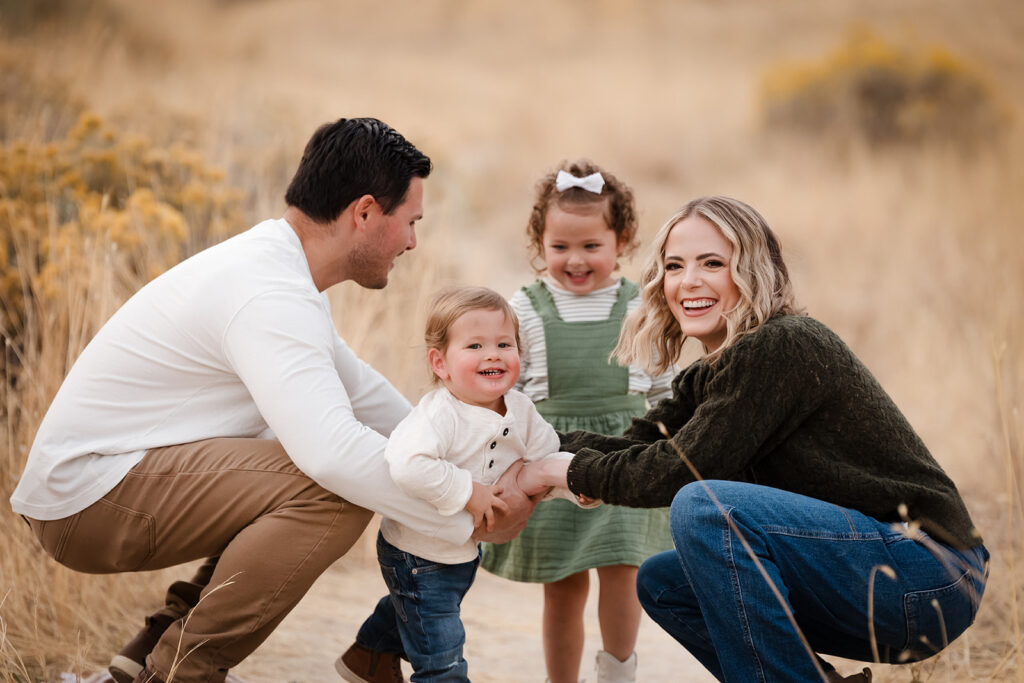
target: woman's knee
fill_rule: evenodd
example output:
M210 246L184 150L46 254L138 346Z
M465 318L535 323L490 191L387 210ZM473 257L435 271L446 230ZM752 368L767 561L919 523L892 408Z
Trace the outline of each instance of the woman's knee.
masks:
M677 492L670 506L670 525L672 535L678 549L688 546L693 535L698 534L709 524L714 524L723 516L718 504L719 498L715 492L718 482L714 481L698 481L685 485Z
M686 484L676 494L670 507L670 523L673 536L698 534L710 526L720 526L728 523L727 517L733 509L745 509L751 502L755 502L758 490L767 490L756 485L725 480L704 480Z

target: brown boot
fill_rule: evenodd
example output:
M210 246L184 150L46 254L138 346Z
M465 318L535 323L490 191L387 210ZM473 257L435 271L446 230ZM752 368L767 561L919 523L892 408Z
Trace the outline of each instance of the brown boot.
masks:
M133 683L164 683L163 679L159 678L154 674L150 673L147 669L143 668L133 680Z
M113 658L108 668L111 677L117 683L132 683L144 667L146 658L153 650L163 634L176 619L183 617L198 604L203 589L209 582L220 556L214 556L206 560L198 569L191 581L177 581L171 584L166 594L165 607L145 619L145 626Z
M135 637L113 658L108 668L111 678L118 683L132 683L143 670L146 656L152 652L160 638L174 620L174 616L159 614L146 618L145 627L137 633Z
M405 683L400 666L400 655L375 651L354 643L343 655L336 660L335 667L340 676L351 683Z
M826 672L830 683L870 683L872 680L872 673L868 667L864 667L861 673L854 674L844 677L833 669Z

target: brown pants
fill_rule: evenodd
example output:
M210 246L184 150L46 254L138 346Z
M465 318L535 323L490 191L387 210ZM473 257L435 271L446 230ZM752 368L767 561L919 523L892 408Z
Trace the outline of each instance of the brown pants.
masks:
M94 504L74 516L52 521L28 520L44 549L60 563L78 571L96 573L153 570L207 557L193 581L172 584L163 613L177 618L147 660L147 669L166 680L175 664L174 681L220 683L228 671L258 647L297 603L321 573L353 546L373 514L328 492L298 470L277 441L224 438L150 450L114 489ZM185 620L181 619L202 595L200 603Z

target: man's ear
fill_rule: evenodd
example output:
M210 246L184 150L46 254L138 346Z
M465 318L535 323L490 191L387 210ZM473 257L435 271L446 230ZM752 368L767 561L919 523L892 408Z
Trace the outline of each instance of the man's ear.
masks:
M360 197L353 202L353 219L359 229L365 229L367 222L374 210L379 211L379 205L372 195L367 194Z
M447 380L450 376L446 369L444 357L441 351L435 348L428 349L428 362L432 371L442 380Z

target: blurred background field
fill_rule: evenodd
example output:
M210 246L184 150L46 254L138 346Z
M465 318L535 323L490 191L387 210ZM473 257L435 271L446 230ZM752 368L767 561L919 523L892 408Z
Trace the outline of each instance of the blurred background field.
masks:
M424 300L442 283L487 284L508 294L532 278L522 236L536 179L563 158L591 157L634 187L645 241L687 199L710 192L733 195L757 206L781 236L801 303L844 337L883 383L959 486L994 555L991 582L976 626L941 657L912 668L879 668L881 680L1024 680L1022 533L1024 341L1024 7L1014 0L834 0L712 0L481 1L180 0L174 3L133 3L126 0L0 0L0 330L4 337L0 391L0 493L5 501L19 476L36 427L70 363L102 322L135 288L193 251L283 211L283 190L313 129L340 116L377 116L397 128L434 159L417 249L399 260L388 289L372 292L344 284L331 293L342 335L414 401L427 385L419 345ZM59 671L93 671L129 636L176 571L101 578L65 572L38 551L25 526L9 509L0 513L0 681L55 680ZM525 680L517 672L491 670L481 680ZM645 256L639 255L622 270L635 278ZM335 650L309 654L329 663Z

